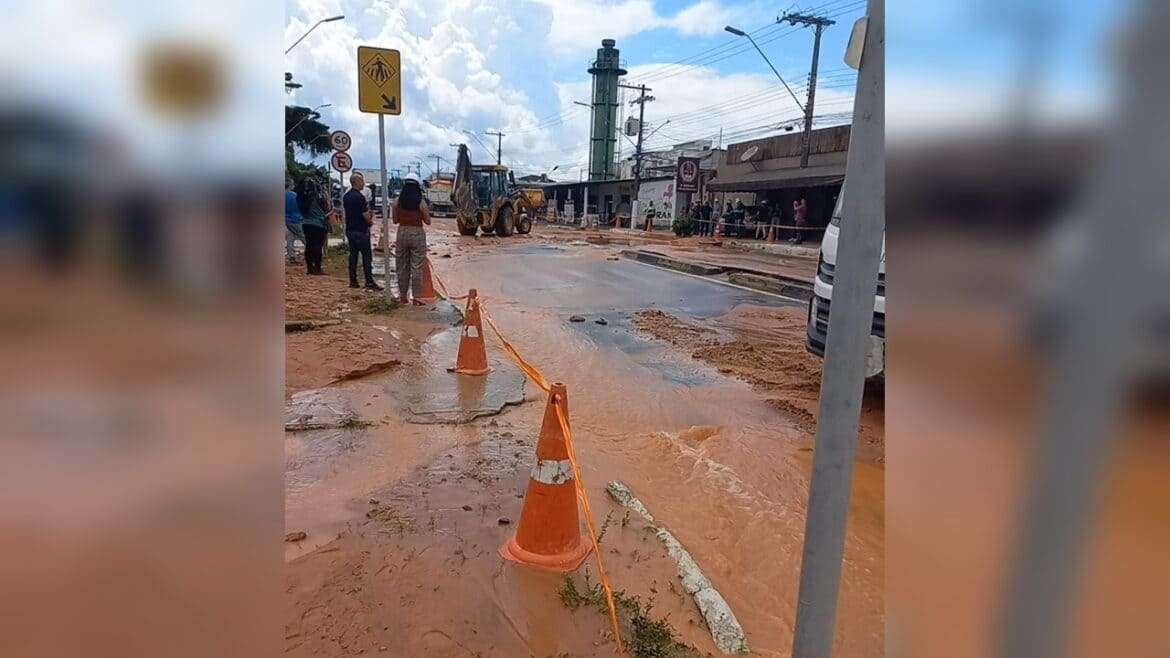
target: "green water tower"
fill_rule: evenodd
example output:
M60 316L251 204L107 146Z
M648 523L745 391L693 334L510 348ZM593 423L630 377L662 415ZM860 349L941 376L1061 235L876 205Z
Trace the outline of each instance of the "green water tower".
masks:
M592 114L590 145L589 180L608 180L615 179L615 162L618 96L619 77L624 75L628 72L621 67L618 50L614 39L603 39L601 48L597 50L597 57L588 71L593 77Z

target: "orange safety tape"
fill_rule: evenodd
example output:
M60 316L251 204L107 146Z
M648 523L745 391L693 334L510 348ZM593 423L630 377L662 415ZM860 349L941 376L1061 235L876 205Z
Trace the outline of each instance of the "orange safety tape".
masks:
M492 319L481 306L481 317L484 319L500 341L505 351L517 364L532 381L539 387L546 392L551 391L551 386L541 372L526 361L502 334Z
M572 435L565 409L565 403L563 399L558 399L555 404L558 421L565 439L566 449L573 472L578 496L584 509L586 522L596 559L599 572L599 576L605 595L613 630L619 658L624 657L624 648L620 635L612 589L605 569L594 523L591 508L576 456Z
M558 400L555 405L558 420L565 438L566 448L573 471L577 494L585 513L586 522L598 566L600 580L605 593L619 658L624 658L624 646L621 639L612 590L604 564L590 505L576 457L572 436L564 406L564 400ZM533 383L546 392L551 391L551 386L545 377L537 368L526 361L505 337L477 299L475 303L480 309L481 316L487 323L501 343L505 351ZM432 276L440 295L447 299L467 299L467 295L460 297L452 297L432 268Z
M433 281L435 284L441 297L450 301L453 300L462 300L467 299L469 295L458 296L458 297L450 295L445 286L432 267L431 272Z

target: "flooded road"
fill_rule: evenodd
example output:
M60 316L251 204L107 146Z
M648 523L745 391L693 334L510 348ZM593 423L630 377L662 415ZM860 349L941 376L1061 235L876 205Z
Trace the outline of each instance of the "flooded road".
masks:
M454 295L476 287L486 311L526 359L568 388L570 417L584 478L597 515L616 508L603 492L608 480L625 480L659 521L685 545L740 619L754 655L787 655L791 643L811 456L808 435L794 418L766 403L749 385L640 332L631 321L636 310L657 309L722 330L719 318L740 305L799 307L798 303L614 258L615 249L590 245L528 244L467 249L452 259L433 258L434 269ZM509 485L480 504L516 519L543 403L539 389L523 381L492 338L487 339L491 373L483 380L449 375L443 368L454 363L459 331L453 328L435 333L424 345L423 370L402 370L346 385L362 418L382 418L368 429L318 430L289 439L290 461L315 451L313 474L289 479L288 526L336 529L362 520L370 494L411 475L448 492L454 476L435 467L451 449L490 445L507 428L504 447L467 465L479 473L490 463L503 463L500 478ZM836 655L877 656L883 654L884 500L881 466L858 462L847 538L836 645ZM531 595L500 603L512 625L528 626L528 634L549 635L540 621L557 579L535 577ZM648 573L670 580L670 564L615 569L614 586L647 595ZM681 607L675 620L681 635L702 651L714 650L701 628L686 628ZM289 560L334 538L319 532L316 543L286 549ZM480 530L483 544L507 536L488 520ZM484 555L484 569L501 569L493 555ZM621 564L626 554L620 543L612 559ZM502 415L475 418L502 408ZM450 248L439 239L435 252Z

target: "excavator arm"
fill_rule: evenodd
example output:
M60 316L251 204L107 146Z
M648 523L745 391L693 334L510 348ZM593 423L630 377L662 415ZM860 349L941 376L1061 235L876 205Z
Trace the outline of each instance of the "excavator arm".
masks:
M464 144L459 145L455 174L455 178L452 193L452 201L461 233L472 236L478 227L474 186L474 180L468 147Z

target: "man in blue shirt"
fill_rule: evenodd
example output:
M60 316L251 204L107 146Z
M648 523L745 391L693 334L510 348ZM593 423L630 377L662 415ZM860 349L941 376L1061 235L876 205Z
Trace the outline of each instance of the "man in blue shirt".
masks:
M293 189L294 185L291 179L286 179L285 206L286 246L286 253L289 265L297 263L294 247L294 242L298 239L305 245L305 239L302 224L303 218L298 207L297 194Z

